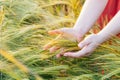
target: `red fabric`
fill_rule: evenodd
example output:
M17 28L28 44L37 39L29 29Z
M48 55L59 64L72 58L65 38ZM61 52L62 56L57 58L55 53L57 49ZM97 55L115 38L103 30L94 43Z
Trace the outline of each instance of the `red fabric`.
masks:
M118 0L117 11L120 11L120 0Z
M119 10L120 12L120 0L109 0L109 2L107 4L105 9L101 15L97 22L100 26L99 27L100 30L104 28L102 27L106 27L105 26L115 15ZM120 38L120 33L116 36L119 36ZM97 30L96 34L98 32Z
M98 20L99 21L97 21L100 26L100 30L101 29L104 27L105 23L106 21L106 23L110 21L111 19L112 18L113 18L116 13L120 10L120 0L109 0L109 2L108 2L106 7L102 14Z

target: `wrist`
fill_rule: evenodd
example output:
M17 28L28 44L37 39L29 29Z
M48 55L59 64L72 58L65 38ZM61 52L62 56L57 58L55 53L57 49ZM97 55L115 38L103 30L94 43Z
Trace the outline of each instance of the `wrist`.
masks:
M73 30L76 31L74 32L80 36L78 37L83 37L85 35L85 31L82 29L78 27L73 27Z
M75 36L76 36L78 42L80 42L82 38L83 38L85 34L83 32L76 28L73 28L74 32L75 32Z
M80 25L81 24L77 25L79 24L74 25L73 29L78 33L81 34L82 37L84 37L84 36L90 29L92 27L87 25L83 23Z
M97 34L100 39L98 41L100 40L100 43L102 43L111 38L113 36L106 32L107 33L105 33L101 31L102 32L100 32Z

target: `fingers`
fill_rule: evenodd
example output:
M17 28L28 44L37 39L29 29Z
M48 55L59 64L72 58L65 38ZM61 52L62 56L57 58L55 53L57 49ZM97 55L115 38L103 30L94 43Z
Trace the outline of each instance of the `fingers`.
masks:
M78 57L78 52L67 52L63 55L66 57L78 58L79 56Z
M90 44L91 42L92 44L93 39L95 42L94 38L95 40L96 34L92 34L90 35L83 40L83 41L78 44L79 47L81 48L85 47L85 46Z
M46 44L43 48L45 50L46 50L52 47L50 44Z
M60 49L60 53L55 56L58 58L59 58L63 56L65 50L63 49L65 48L56 47L58 46L53 46L53 47L49 45L47 45L44 47L44 51L45 50L49 49L50 53L52 53L58 50L59 49Z
M57 37L44 46L43 49L46 50L52 47L54 42L62 36L60 35L57 36Z
M78 44L78 47L82 48L91 43L91 40L87 39L84 40Z
M57 37L42 48L45 50L48 50L46 49L52 48L49 50L51 51L55 51L53 50L55 49L50 47L52 47L51 44L51 42L53 42L61 36L61 35ZM54 30L47 32L50 34L63 34L63 30L61 29L57 29L59 30Z
M70 35L73 34L73 29L71 28L60 28L62 29L58 29L49 31L47 32L52 35L56 34L66 34ZM63 35L63 36L64 36L65 35Z
M62 54L58 54L57 53L56 58L59 58L63 56Z
M72 29L68 28L62 28L60 29L54 30L47 32L50 34L62 34L69 32L70 34L71 31L70 30ZM59 38L60 36L61 38L61 35L60 35L57 37L49 43L42 48L45 50L46 50L52 47L51 44L51 42L53 42ZM62 36L63 37L65 35L62 35ZM53 50L52 48L51 52ZM69 36L68 35L68 37L69 37Z
M44 50L48 50L49 48L49 52L52 53L59 49L60 49L60 47L54 46L52 48L52 46L48 44L43 47Z
M64 54L65 49L63 48L61 48L60 51L60 53L56 55L56 58L59 58L63 56Z
M47 32L52 35L57 34L62 34L70 29L68 28L60 28L62 29L58 29L49 31Z
M48 31L48 33L52 35L57 34L62 34L63 32L59 29L57 30Z
M76 58L78 58L90 55L95 49L96 48L94 44L91 43L90 45L86 46L81 50L77 52L68 52L64 54L64 56Z
M94 51L97 46L93 43L90 43L90 44L86 46L80 51L78 53L80 57L83 56L84 56L88 55Z
M76 58L78 58L90 55L96 48L98 45L98 44L95 39L96 37L96 35L92 34L94 35L91 35L86 38L81 42L77 45L81 48L82 48L80 51L76 52L68 52L64 53L64 56Z
M50 53L52 53L59 49L61 47L54 46L49 49Z

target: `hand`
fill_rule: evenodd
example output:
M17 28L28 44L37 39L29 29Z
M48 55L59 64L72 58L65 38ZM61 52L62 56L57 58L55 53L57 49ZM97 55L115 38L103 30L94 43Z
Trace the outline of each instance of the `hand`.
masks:
M61 28L61 29L49 31L48 33L52 35L57 34L61 34L62 36L63 37L73 41L78 41L79 42L82 38L82 34L78 34L80 33L76 31L78 30L75 30L75 28ZM45 50L49 49L50 52L53 52L59 49L59 47L57 46L52 46L48 44L44 46L44 47Z
M82 48L80 51L76 52L68 52L64 53L63 57L64 56L76 58L78 58L90 55L103 41L104 43L104 40L101 36L96 34L91 34L93 35L90 35L83 40L83 41L78 44L79 47ZM60 55L59 53L58 55Z

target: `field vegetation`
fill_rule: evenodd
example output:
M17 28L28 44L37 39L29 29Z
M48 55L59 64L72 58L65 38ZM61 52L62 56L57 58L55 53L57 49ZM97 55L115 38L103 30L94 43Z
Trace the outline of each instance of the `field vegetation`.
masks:
M48 52L50 51L44 50L43 51L43 46L48 43L50 42L51 45L57 45L62 48L66 51L76 51L80 50L77 46L77 42L70 41L66 39L62 38L58 35L53 36L48 34L48 31L51 30L60 28L65 27L73 27L81 10L84 0L0 0L0 76L0 80L120 80L120 40L118 37L114 36L113 38L106 42L100 45L89 57L79 58L80 59L69 58L63 57L59 59L58 59L54 56L61 51L59 50L58 50L53 53ZM95 24L94 27L86 36L90 33L95 33L100 31L99 26L98 24ZM104 25L108 22L105 19L103 25Z

